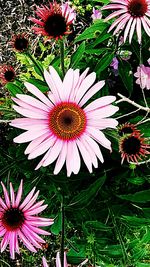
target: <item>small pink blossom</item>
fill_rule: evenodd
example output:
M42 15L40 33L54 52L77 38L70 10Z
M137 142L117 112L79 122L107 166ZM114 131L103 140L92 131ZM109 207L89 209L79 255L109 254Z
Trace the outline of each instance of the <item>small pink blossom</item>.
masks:
M118 70L118 66L119 62L117 58L115 57L114 57L111 64L110 63L111 68L112 66L114 70Z
M99 19L103 18L102 17L102 14L100 10L98 10L93 7L93 13L91 17L92 17L93 21Z
M139 67L138 65L137 72L133 75L138 78L136 81L137 85L138 83L142 89L146 88L148 91L150 88L150 67L147 67L142 64Z
M1 182L4 194L4 201L0 196L0 236L3 237L1 241L1 254L5 249L9 243L10 254L12 259L16 258L15 257L15 252L20 253L19 248L19 241L20 239L27 248L27 249L35 253L38 249L42 249L41 244L46 242L38 235L50 235L50 233L40 228L40 227L44 227L53 224L53 219L39 217L36 215L40 213L48 206L43 204L44 201L40 201L35 203L39 195L39 191L35 192L35 186L29 193L21 204L21 199L23 191L23 181L21 181L18 191L16 194L16 196L13 187L11 182L10 184L10 196L4 184Z

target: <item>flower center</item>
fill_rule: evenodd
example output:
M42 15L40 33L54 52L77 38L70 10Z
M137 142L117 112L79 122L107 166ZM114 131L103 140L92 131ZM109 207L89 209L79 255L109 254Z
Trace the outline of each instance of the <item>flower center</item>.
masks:
M8 81L12 81L13 80L15 76L13 71L9 70L7 70L4 75L5 79Z
M133 133L133 129L129 126L126 126L121 129L119 129L119 135L122 136L126 134L130 134Z
M15 230L20 227L21 227L25 219L23 212L17 208L11 208L7 210L6 210L3 215L2 218L2 223L5 228L9 231L11 231Z
M133 136L129 137L128 137L124 139L122 145L123 151L129 155L137 155L135 154L139 153L141 147L141 143L139 139L137 137Z
M84 131L86 126L86 117L84 112L77 104L73 103L71 103L63 102L54 107L51 111L49 115L50 120L49 123L50 128L54 135L63 140L70 140L75 139L81 135Z
M132 0L129 2L128 9L129 13L134 17L140 17L144 16L147 11L148 7L148 5L146 1L147 0Z
M28 40L26 38L22 37L18 38L17 37L14 43L14 46L16 50L21 51L22 51L28 48Z
M60 14L52 14L54 15L50 15L47 19L45 23L44 28L47 34L50 36L58 37L64 35L65 31L66 33L67 27L66 22L64 17Z

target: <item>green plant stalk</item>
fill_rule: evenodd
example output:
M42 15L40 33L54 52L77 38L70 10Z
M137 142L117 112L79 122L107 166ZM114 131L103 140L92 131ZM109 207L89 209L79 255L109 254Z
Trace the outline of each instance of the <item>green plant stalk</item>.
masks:
M64 60L64 41L62 40L60 40L60 62L63 75L64 77L65 73Z
M41 75L43 78L44 79L45 79L43 73L43 72L39 66L34 58L30 53L26 53L26 54L31 60L38 69L41 74Z
M125 246L120 232L118 226L114 215L113 212L109 206L108 208L109 212L112 218L112 220L116 233L117 236L119 240L120 245L121 245L123 256L123 264L126 264L122 266L125 266L129 263L129 259L127 254Z
M61 261L61 267L64 267L64 241L65 227L65 216L64 201L64 195L62 195L61 211L62 218L61 233L61 249L60 253Z

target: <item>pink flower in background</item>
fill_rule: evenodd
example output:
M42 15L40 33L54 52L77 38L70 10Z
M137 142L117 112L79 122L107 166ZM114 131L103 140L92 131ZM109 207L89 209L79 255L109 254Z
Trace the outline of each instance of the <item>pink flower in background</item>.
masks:
M71 33L70 28L70 26L74 21L76 17L76 13L75 13L74 9L69 6L68 2L65 2L65 3L61 5L56 3L56 1L53 1L53 3L49 3L50 7L43 5L41 7L37 7L36 15L41 19L39 20L34 18L30 18L30 20L40 26L41 27L34 27L32 28L36 34L42 34L43 36L47 36L47 40L53 38L57 40L62 38L63 36L68 34Z
M147 61L150 66L150 57Z
M45 257L43 255L42 260L43 267L49 267L49 265L48 265Z
M112 66L114 70L118 70L118 66L119 62L117 58L115 57L114 57L111 64L110 63L111 68Z
M0 196L0 236L3 237L1 243L1 254L5 249L9 243L10 254L12 259L16 258L15 257L15 252L19 253L19 245L18 240L19 238L28 249L33 252L37 252L36 248L42 248L40 243L46 243L38 234L46 235L50 235L50 233L46 231L39 228L39 227L43 226L48 226L53 224L53 219L44 218L36 216L36 215L44 210L48 206L43 204L44 201L40 201L35 204L37 198L40 191L35 192L35 186L21 204L21 200L23 188L23 184L22 180L15 198L14 188L10 182L10 198L7 189L1 181L3 189L4 195L4 201Z
M60 252L57 252L56 255L56 267L61 267ZM43 255L42 259L43 267L49 267L49 265L48 265L45 257ZM64 267L68 267L67 261L66 252L64 252Z
M150 67L147 67L142 64L139 67L138 65L137 72L133 75L138 78L136 81L137 85L138 83L143 90L145 88L149 90L150 88Z
M99 19L103 18L102 17L102 14L100 10L98 10L93 7L93 13L91 17L92 17L93 21Z
M47 97L36 87L30 83L25 83L25 85L28 90L34 97L29 95L17 94L16 98L12 98L17 105L13 105L13 108L20 114L25 117L12 120L11 125L26 131L14 139L14 142L19 143L23 143L30 142L25 151L25 154L29 154L28 159L33 159L43 154L46 154L44 156L35 169L39 169L41 166L45 167L56 161L54 172L54 174L58 174L66 161L67 175L70 176L72 172L76 175L79 171L81 166L81 155L90 173L92 173L92 164L96 169L98 166L98 159L103 163L104 160L100 148L97 143L111 151L111 143L105 136L102 130L108 128L116 128L118 122L112 118L108 118L118 111L118 107L112 105L116 98L113 96L103 96L86 105L86 102L90 100L92 96L96 94L104 85L105 81L100 81L93 85L96 79L96 73L94 72L88 75L88 67L80 76L79 69L69 69L66 74L63 81L62 81L54 68L50 65L49 72L44 70L44 77L50 89Z
M107 5L102 8L104 10L110 9L115 11L109 15L105 20L107 21L113 18L117 18L112 24L108 31L110 31L116 27L116 28L113 34L115 35L117 33L121 30L124 30L124 43L126 40L128 35L129 37L129 42L131 43L134 31L136 31L137 32L138 42L141 43L142 30L142 26L149 37L150 35L150 18L149 20L150 14L150 0L111 0L111 3Z

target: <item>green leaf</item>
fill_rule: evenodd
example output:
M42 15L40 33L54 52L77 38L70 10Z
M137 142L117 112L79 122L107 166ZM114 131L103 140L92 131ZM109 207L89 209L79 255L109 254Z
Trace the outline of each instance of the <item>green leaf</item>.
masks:
M60 233L61 229L62 221L62 217L61 212L59 212L55 220L53 225L51 227L51 231L54 235L58 235Z
M22 94L23 92L21 88L15 84L10 82L6 84L5 87L6 88L8 89L12 96L16 96L16 94Z
M72 206L76 208L82 208L90 204L93 199L93 197L94 199L104 183L106 179L106 178L105 174L103 177L101 177L98 179L93 183L85 190L82 190L78 195L73 198L69 206Z
M140 263L140 262L136 264L136 267L150 267L150 263Z
M122 195L118 195L118 197L124 200L128 200L132 202L145 203L150 201L150 189L146 190L137 192L134 194Z
M122 219L123 220L124 220L131 226L139 227L141 226L150 225L150 219L137 217L135 216L124 216L123 214Z
M133 77L131 65L128 63L130 62L119 60L118 71L119 69L119 74L124 84L124 85L128 91L129 93L130 96L133 90Z
M40 80L32 78L31 78L27 81L30 83L31 83L37 87L40 91L44 92L48 91L49 88L48 87L46 83Z
M75 69L78 65L78 64L82 58L83 55L85 51L85 42L82 42L78 48L77 49L75 53L74 52L71 58L71 63L70 64L71 68Z
M106 225L101 222L97 221L86 221L85 223L85 227L95 229L93 230L108 231L112 229L113 228Z
M96 36L96 32L102 33L101 32L107 27L107 23L103 21L99 20L96 20L94 24L92 24L89 28L85 29L85 31L78 36L77 37L75 40L75 42L83 41L83 40L95 38Z
M91 54L100 55L104 52L106 52L106 48L96 49L91 49L93 48L89 49L86 49L85 52L87 54Z
M109 53L107 53L109 52L105 53L101 59L99 61L94 70L97 74L98 74L107 68L111 63L114 57L114 53L113 52Z

